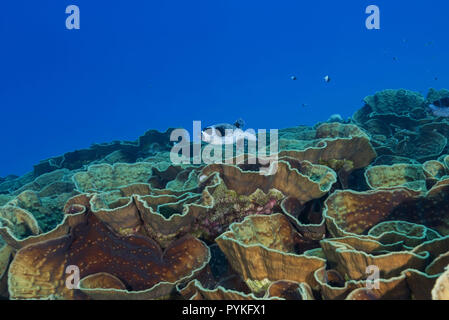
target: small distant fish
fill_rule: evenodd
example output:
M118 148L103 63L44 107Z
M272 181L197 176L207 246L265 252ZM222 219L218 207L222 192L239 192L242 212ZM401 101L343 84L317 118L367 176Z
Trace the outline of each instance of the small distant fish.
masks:
M426 46L429 46L433 44L433 43L434 42L430 41L426 43Z
M302 107L308 107L308 104L304 103L302 103Z
M297 77L295 76L291 76L291 80L295 81L296 79L297 81Z
M428 106L429 107L434 115L440 117L449 117L449 107L439 107L432 104Z
M396 61L399 59L397 57L393 57L393 60Z
M331 78L327 75L324 77L324 81L327 83L329 83L331 80Z

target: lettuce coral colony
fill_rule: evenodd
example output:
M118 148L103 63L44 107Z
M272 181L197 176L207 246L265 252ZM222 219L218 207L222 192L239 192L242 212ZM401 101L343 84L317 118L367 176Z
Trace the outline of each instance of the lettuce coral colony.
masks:
M170 160L170 129L164 133L149 131L137 140L100 144L40 162L32 172L20 177L0 178L0 297L7 299L273 299L313 300L343 299L354 300L377 299L448 299L449 231L449 120L445 116L449 94L447 90L431 90L426 98L417 93L401 89L381 91L365 99L365 104L348 122L336 121L279 130L279 151L275 174L260 174L261 164L172 164ZM70 275L74 266L79 272L79 282L72 288ZM379 276L373 281L372 270Z

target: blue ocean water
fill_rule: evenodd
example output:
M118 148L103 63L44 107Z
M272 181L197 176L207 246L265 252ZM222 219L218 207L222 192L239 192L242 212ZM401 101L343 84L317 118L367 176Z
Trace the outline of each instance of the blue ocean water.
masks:
M117 140L133 140L149 129L164 130L172 126L191 129L193 120L200 120L206 125L243 118L250 128L282 128L325 121L336 112L347 118L363 105L361 100L366 96L387 88L404 88L425 93L431 88L449 88L449 52L447 14L449 10L449 2L442 0L414 1L385 0L365 1L237 1L233 0L165 1L136 0L131 2L74 0L68 1L18 1L4 0L0 12L0 73L1 143L0 176L25 174L40 160L89 146L93 143ZM380 8L381 30L369 30L365 27L366 7L372 3ZM81 30L67 30L65 8L72 3L80 8ZM327 74L332 79L328 84L323 79Z

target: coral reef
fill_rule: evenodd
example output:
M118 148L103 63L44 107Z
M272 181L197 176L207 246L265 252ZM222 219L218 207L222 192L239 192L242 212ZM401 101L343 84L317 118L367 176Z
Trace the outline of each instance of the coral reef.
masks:
M89 210L85 213L81 213L80 222L72 227L67 235L57 238L30 245L18 251L9 269L9 292L12 299L31 298L82 298L84 294L92 298L125 298L129 296L148 298L157 298L168 296L176 284L180 281L186 281L206 266L210 257L209 249L203 242L193 237L183 237L172 243L163 251L157 243L148 237L137 235L123 237L116 234ZM82 280L79 285L79 291L69 289L63 279L67 266L77 266Z
M0 299L86 299L307 300L449 299L449 145L449 121L445 115L449 107L449 91L431 89L426 97L416 92L400 89L381 91L364 99L365 105L346 121L336 116L312 127L301 126L279 130L276 159L267 164L262 161L246 162L258 153L225 155L225 163L194 163L192 157L181 164L173 164L170 159L170 129L163 133L151 130L134 142L122 141L95 145L40 162L33 171L20 177L11 175L0 179ZM192 145L188 147L207 150L207 145Z
M431 89L426 100L420 93L399 89L401 90L385 90L365 98L365 106L356 112L353 117L353 121L367 132L378 155L391 155L409 158L421 162L438 158L442 154L448 154L447 142L449 123L447 119L435 116L429 105L436 103L440 106L437 100L446 101L447 90L438 91Z

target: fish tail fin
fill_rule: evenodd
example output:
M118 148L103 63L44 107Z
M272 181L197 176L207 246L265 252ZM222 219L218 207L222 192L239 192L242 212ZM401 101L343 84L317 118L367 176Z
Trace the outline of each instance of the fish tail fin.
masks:
M237 128L242 129L244 127L245 123L243 119L241 118L239 118L239 119L235 121L234 126Z

